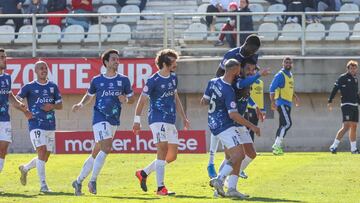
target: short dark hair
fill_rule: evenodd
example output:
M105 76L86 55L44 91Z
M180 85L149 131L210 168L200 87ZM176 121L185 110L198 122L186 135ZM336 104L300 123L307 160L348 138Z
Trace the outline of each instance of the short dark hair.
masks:
M119 51L115 49L108 49L110 50L106 50L105 53L104 51L101 57L103 65L106 67L105 61L109 61L110 55L114 53L118 55L119 55Z
M160 51L156 54L155 62L157 66L160 70L163 68L163 64L164 62L167 66L171 65L171 59L170 57L177 59L178 59L179 55L178 54L175 50L171 49L164 49Z
M252 34L250 35L246 38L245 43L254 45L258 47L262 46L261 45L261 42L259 37L255 34Z
M284 56L283 62L287 61L290 60L288 61L293 61L291 57L290 56L286 56L285 58Z
M4 48L0 48L0 52L5 52L5 49Z

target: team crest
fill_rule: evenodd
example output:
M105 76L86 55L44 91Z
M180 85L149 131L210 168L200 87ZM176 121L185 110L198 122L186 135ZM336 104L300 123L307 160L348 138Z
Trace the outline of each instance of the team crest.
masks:
M161 88L164 89L165 87L164 83L163 85L162 83Z
M43 94L47 94L47 90L45 90L47 89L43 90Z
M50 87L50 93L54 93L54 87Z
M232 108L236 108L236 103L234 101L230 103L230 107Z
M35 93L39 93L39 90L34 90Z
M122 81L117 81L117 86L122 86Z
M168 83L168 88L172 88L172 83Z
M143 90L144 92L148 92L148 86L144 86Z

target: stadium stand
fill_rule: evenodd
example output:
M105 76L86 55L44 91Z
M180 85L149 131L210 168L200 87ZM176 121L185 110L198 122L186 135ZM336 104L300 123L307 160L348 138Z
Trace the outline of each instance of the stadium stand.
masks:
M312 23L307 26L305 32L305 37L306 41L316 41L323 40L325 37L325 26L323 24L319 23Z
M32 43L33 41L33 35L32 37L33 31L33 26L31 25L25 25L21 27L19 31L18 36L14 41L17 44L21 44ZM37 28L36 27L36 31L37 33ZM37 34L36 35L36 40L37 38Z
M99 31L101 34L101 42L104 42L108 37L107 31L107 27L105 25L101 24L100 26L97 24L93 25L91 25L88 32L87 33L86 32L87 36L84 40L85 43L95 43L99 41L100 36L99 35Z
M265 23L261 24L258 30L258 34L260 37L262 41L273 41L277 39L278 33L278 28L276 24L272 23Z
M300 39L302 35L302 32L301 25L296 23L292 23L288 24L285 24L282 30L282 32L281 36L279 36L278 40L283 41L296 41Z
M38 40L39 43L58 43L61 37L61 28L59 26L55 25L48 25L44 27L43 28L40 37Z
M7 44L12 43L15 38L15 30L13 26L7 25L3 25L1 26L0 27L0 33L3 33L0 36L0 43L3 44Z
M336 17L336 21L340 21L353 22L359 18L359 15L357 14L340 14L340 15ZM359 10L359 9L358 5L354 4L345 4L341 6L340 11L341 12L358 12Z
M110 36L107 40L107 42L125 42L131 39L131 30L130 26L129 26L125 24L118 24L112 27Z
M353 29L353 32L349 39L352 41L359 40L360 40L360 23L359 23L355 24L355 25Z
M349 36L349 27L346 23L340 22L342 23L335 23L331 25L329 32L329 34L325 39L329 41L344 40L346 40Z
M286 10L286 6L283 4L275 4L271 5L268 9L267 12L284 12ZM273 22L282 21L282 19L281 15L276 15L272 14L274 15L266 15L263 20L265 22Z

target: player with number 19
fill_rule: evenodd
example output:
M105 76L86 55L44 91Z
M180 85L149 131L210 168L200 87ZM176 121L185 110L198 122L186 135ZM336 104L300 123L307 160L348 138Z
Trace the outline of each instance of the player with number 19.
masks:
M28 171L36 167L37 169L41 185L40 192L51 192L46 183L45 168L45 164L48 160L50 155L54 148L55 131L56 127L55 116L55 110L62 110L62 98L57 85L53 82L48 80L48 64L42 60L35 63L35 71L37 79L23 86L17 96L17 98L21 101L26 98L29 110L32 114L29 118L28 122L30 134L30 138L34 148L37 152L38 156L34 158L27 164L19 166L21 174L20 180L22 185L26 185L26 180Z

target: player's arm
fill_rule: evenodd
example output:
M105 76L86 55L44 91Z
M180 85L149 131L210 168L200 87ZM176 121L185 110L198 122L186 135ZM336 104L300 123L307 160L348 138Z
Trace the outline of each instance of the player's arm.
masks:
M276 74L270 85L269 95L270 97L271 104L271 108L274 112L276 110L275 97L275 93L276 89L282 86L285 82L285 80L282 74L281 73L277 73L279 74Z
M93 100L94 95L90 95L89 93L86 93L83 97L80 102L72 106L72 111L75 112L79 110L84 106L91 102L92 98Z
M202 106L209 105L210 103L210 98L209 94L210 96L210 91L211 81L209 81L207 86L204 92L204 94L200 101L200 103Z
M297 107L300 106L300 99L298 95L294 92L293 97L294 95L295 100L295 104Z
M332 111L332 101L340 88L340 84L341 80L340 79L342 78L339 78L335 83L333 88L329 97L327 106L328 106L329 111Z
M188 120L184 110L180 99L178 95L177 91L175 92L175 96L176 108L177 112L179 112L181 117L183 121L184 129L186 130L190 128L190 124L189 120Z
M9 95L9 100L12 105L18 110L24 113L24 114L27 119L31 119L32 118L32 114L28 109L25 104L20 101L17 97L16 98L12 92Z
M125 83L125 87L124 94L119 96L119 98L118 96L120 102L123 103L133 104L135 102L135 98L134 95L130 82L128 78L126 78Z
M264 115L261 110L254 101L251 97L249 97L248 104L253 107L255 108L256 114L258 119L262 122L264 121Z
M133 127L133 131L136 136L139 132L141 128L141 124L140 126L141 121L141 117L142 111L146 103L147 103L148 97L147 95L141 94L139 98L135 109L135 113Z

